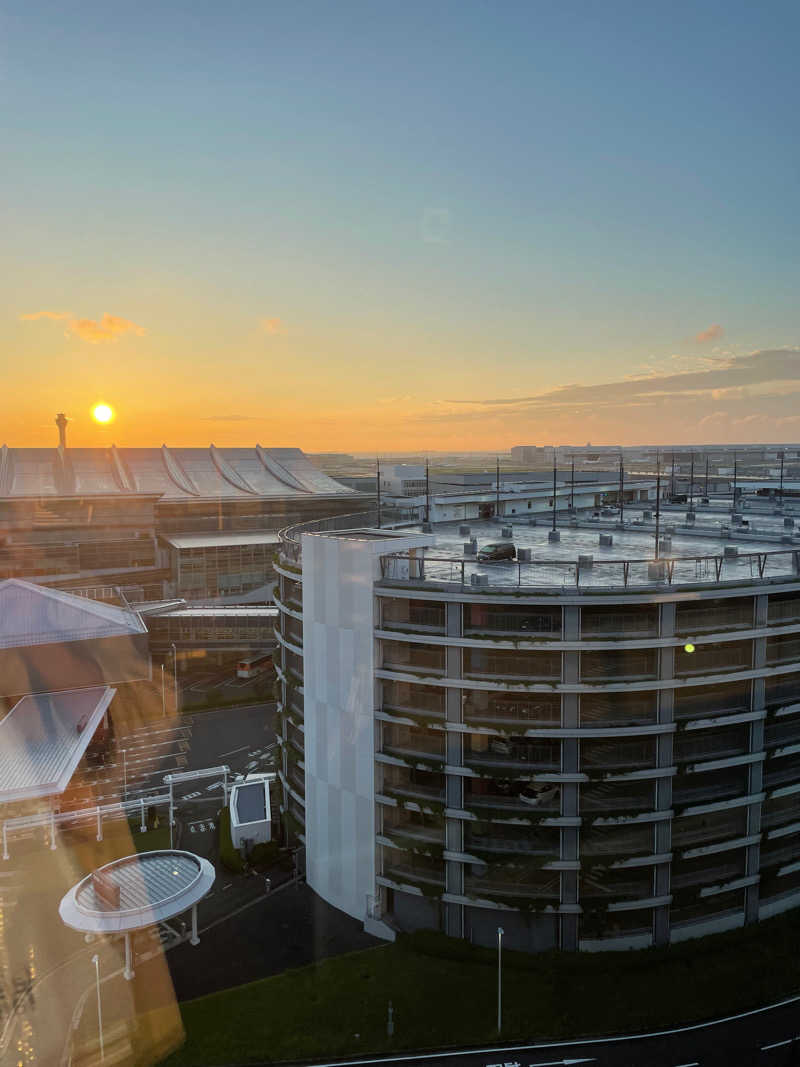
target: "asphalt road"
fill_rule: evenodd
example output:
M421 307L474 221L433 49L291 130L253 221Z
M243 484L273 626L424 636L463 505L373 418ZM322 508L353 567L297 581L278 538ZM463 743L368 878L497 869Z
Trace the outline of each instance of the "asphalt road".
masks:
M393 1067L548 1067L552 1065L585 1064L592 1067L744 1067L794 1067L800 1063L800 995L775 1006L746 1013L716 1022L656 1034L561 1043L498 1046L494 1048L405 1056L359 1058L331 1061L331 1067L389 1064Z
M269 702L199 712L193 715L182 716L182 722L191 726L191 733L187 769L192 769L227 764L234 773L243 773L247 770L261 770L268 751L275 752L275 703Z

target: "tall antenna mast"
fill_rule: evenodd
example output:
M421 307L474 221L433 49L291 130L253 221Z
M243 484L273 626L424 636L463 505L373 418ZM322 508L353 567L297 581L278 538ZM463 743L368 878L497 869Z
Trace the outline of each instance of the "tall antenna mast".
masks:
M426 495L425 518L425 522L430 522L430 493L429 470L429 460L426 456L425 473L425 491Z
M619 500L619 509L620 513L619 520L622 525L624 518L624 464L622 451L620 453L619 480L619 490L618 494Z
M380 467L380 462L379 457L376 460L377 475L376 473L377 497L377 525L379 529L381 526L381 490Z
M656 505L655 528L655 560L658 561L659 557L660 516L660 486L661 482L660 461L659 453L657 451L657 466L656 489Z
M498 456L496 460L496 517L500 519L500 461Z
M553 445L553 505L552 528L554 532L556 529L556 490L557 468L557 458L556 447Z

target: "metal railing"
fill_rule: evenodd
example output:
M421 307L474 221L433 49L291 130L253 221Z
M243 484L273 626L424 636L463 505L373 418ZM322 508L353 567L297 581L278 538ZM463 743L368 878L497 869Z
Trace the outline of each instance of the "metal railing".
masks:
M49 831L49 846L51 850L56 850L56 828L66 828L96 821L97 830L96 837L97 841L103 841L103 824L105 820L128 818L131 814L140 816L140 828L143 833L146 829L146 808L170 805L171 798L169 794L160 794L132 800L57 813L53 810L9 818L3 821L2 831L3 849L3 860L11 858L8 849L9 835L31 829L44 828Z
M503 561L487 565L471 559L452 556L412 555L408 553L392 553L380 558L382 579L390 583L421 585L443 584L466 589L473 588L472 576L480 578L478 589L491 588L499 592L512 587L551 590L558 587L585 590L685 584L704 584L728 582L766 581L789 577L800 581L800 548L741 553L728 557L724 553L660 558L593 559L591 565L569 559L536 559L529 561Z

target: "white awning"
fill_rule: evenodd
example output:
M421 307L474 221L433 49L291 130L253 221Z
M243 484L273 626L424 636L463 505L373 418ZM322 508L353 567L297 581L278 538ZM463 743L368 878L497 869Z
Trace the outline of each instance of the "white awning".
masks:
M115 688L101 686L85 689L24 696L0 722L0 804L24 800L59 795L64 792L116 692Z
M247 531L240 532L174 535L163 538L169 545L180 550L196 548L210 548L261 545L276 545L280 543L279 533L272 531Z

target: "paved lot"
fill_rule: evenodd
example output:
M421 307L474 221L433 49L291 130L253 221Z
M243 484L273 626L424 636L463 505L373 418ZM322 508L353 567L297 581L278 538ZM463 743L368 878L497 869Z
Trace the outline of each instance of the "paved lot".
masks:
M134 800L164 792L163 776L169 773L227 764L233 773L270 769L273 764L276 745L274 731L275 703L260 703L171 717L117 735L115 752L104 763L91 768L83 778L92 795L91 803L109 804L123 799ZM212 784L210 780L179 789L180 795L197 792L210 798ZM221 796L221 785L213 787Z
M211 902L201 905L201 944L194 947L185 942L168 952L167 959L179 1000L184 1000L315 962L324 958L382 943L364 932L362 924L328 905L303 883L296 885L289 883L264 897L262 891L250 906L204 930L211 903L229 891L218 878Z

